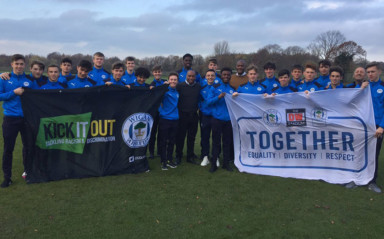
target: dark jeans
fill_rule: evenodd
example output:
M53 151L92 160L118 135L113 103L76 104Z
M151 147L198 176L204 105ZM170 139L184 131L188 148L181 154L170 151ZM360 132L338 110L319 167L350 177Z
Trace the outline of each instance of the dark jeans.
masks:
M179 124L178 120L169 120L160 118L159 121L159 135L158 142L160 146L158 146L162 149L160 152L161 158L161 162L172 161L173 159L172 157L178 128L178 124Z
M2 126L4 143L3 162L2 166L5 179L10 179L12 175L12 168L13 152L15 145L16 139L19 132L20 132L23 146L22 152L24 169L26 165L26 148L27 143L26 138L26 128L24 122L24 118L20 117L4 116Z
M212 132L211 126L212 116L208 116L203 114L201 114L200 122L201 136L201 157L207 156L209 157L210 148L210 144L211 130Z
M179 127L177 135L176 150L176 157L181 159L183 155L183 149L184 145L185 137L187 137L187 159L192 158L194 155L194 149L195 139L198 127L198 117L197 112L190 113L180 112L179 115Z
M232 155L233 147L233 135L231 121L224 121L213 118L212 119L212 163L216 163L216 161L220 154L221 150L221 143L223 146L223 164L224 166L228 165L231 160L233 160L233 153Z
M383 136L378 138L377 139L376 151L375 162L375 167L374 176L372 180L371 179L371 183L376 183L376 180L378 176L378 161L381 148L383 140ZM377 129L380 126L376 126Z

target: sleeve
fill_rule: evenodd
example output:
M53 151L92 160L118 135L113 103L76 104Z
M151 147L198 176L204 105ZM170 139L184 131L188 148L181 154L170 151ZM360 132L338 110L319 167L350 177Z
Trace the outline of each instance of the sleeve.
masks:
M16 95L13 90L6 92L4 91L6 90L4 84L4 80L0 80L0 101L6 101L11 99L15 97L16 97Z
M218 101L219 101L218 95L220 95L220 93L216 88L212 87L209 92L208 95L207 100L207 104L210 105L214 104Z

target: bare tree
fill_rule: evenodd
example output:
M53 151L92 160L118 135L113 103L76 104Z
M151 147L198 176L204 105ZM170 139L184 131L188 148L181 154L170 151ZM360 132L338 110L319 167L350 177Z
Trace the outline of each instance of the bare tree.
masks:
M224 40L224 41L219 42L215 43L214 48L214 55L218 56L223 55L230 54L230 50L229 47L228 42Z
M290 55L290 56L297 55L301 55L306 53L305 49L301 48L303 47L297 46L291 46L287 47L284 51L283 49L283 54Z
M276 44L269 44L265 46L260 50L266 49L265 50L270 54L280 54L284 51L283 50L280 45Z
M344 35L339 31L335 30L331 31L329 31L322 33L315 38L308 47L309 51L314 55L320 58L325 59L329 59L333 60L337 55L337 50L340 45L346 41L346 39Z

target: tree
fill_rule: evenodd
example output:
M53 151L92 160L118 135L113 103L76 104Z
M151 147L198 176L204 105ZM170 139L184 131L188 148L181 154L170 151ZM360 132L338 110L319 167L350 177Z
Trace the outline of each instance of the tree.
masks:
M214 55L218 56L221 55L230 54L230 51L229 46L227 41L223 41L215 43L214 48Z
M265 46L261 49L263 50L264 49L270 54L280 54L284 51L283 50L280 45L276 44L269 44Z
M337 55L337 50L340 45L346 41L346 39L344 35L339 31L335 30L331 31L329 31L322 33L315 38L310 44L307 49L314 55L322 59L328 59L333 60Z
M284 51L283 49L283 54L290 55L290 56L297 55L301 55L306 53L305 49L301 48L303 47L297 46L291 46L287 47Z

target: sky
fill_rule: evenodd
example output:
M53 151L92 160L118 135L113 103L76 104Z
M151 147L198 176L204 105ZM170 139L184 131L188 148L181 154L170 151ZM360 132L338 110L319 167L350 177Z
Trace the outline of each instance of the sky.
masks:
M101 51L108 57L116 56L122 59L127 56L144 57L176 55L182 56L186 53L197 54L204 56L213 55L213 44L226 40L229 44L230 51L238 53L252 53L269 44L278 44L283 48L296 45L305 48L321 33L331 30L338 30L349 40L354 41L366 50L368 60L384 61L384 0L335 0L331 1L267 0L158 0L133 1L115 0L0 0L0 54L34 54L45 56L52 52L67 54L92 54L97 51Z

